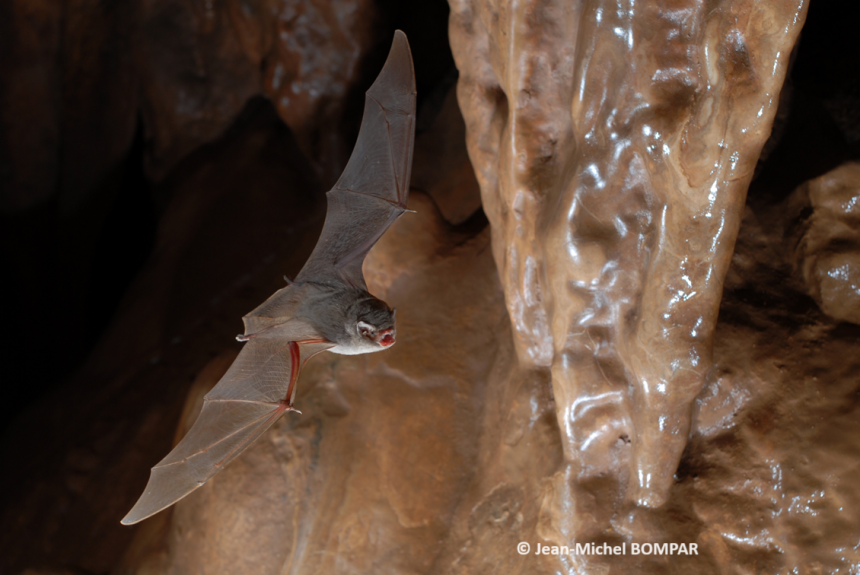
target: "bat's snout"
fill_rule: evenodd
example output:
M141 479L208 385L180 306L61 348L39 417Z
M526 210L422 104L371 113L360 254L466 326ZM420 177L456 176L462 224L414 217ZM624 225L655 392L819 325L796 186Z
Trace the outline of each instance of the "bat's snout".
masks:
M381 346L385 348L389 347L395 343L395 336L393 327L385 330L380 331L377 337L377 343Z

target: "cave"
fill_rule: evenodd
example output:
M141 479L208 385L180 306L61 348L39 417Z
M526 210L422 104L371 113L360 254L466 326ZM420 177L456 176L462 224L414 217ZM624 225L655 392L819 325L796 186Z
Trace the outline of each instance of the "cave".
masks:
M114 2L8 0L0 4L0 229L5 273L0 500L0 573L12 575L393 573L402 574L852 573L860 569L860 426L860 53L846 2L815 0L534 0L506 3L489 0L237 0ZM298 273L316 245L326 217L326 195L343 172L358 137L364 101L398 29L409 37L418 88L409 209L372 248L362 268L370 292L397 308L397 345L373 355L318 354L305 365L298 383L297 406L215 477L176 504L132 527L119 524L146 486L150 469L190 430L208 393L238 357L243 317Z

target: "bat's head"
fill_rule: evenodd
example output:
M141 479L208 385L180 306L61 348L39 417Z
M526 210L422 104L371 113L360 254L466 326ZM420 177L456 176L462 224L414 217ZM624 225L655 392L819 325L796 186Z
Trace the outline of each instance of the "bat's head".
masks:
M384 302L370 295L369 297L358 302L354 308L354 313L350 319L351 323L348 327L352 341L351 347L356 350L355 353L367 353L381 350L392 346L395 342L396 335L395 326L395 312Z
M336 354L351 355L370 353L386 349L394 344L396 336L395 323L395 311L384 302L374 297L363 290L354 290L343 294L342 315L338 314L340 327L333 333L320 332L328 339L338 345L328 350Z

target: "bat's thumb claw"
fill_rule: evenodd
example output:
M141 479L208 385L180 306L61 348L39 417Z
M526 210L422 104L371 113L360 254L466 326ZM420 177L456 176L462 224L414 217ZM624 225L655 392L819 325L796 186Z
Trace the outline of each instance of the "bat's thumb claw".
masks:
M240 342L245 342L249 340L251 336L240 334L236 336L236 340Z

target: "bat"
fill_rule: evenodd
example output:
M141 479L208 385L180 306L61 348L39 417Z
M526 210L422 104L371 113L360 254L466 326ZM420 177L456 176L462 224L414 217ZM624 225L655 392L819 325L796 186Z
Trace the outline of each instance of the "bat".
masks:
M381 351L396 343L395 312L387 304L368 293L362 271L364 257L386 230L406 211L414 141L416 91L411 52L404 32L397 30L384 67L366 95L364 112L356 145L344 171L334 188L327 193L327 211L322 233L308 261L293 281L243 318L245 333L236 338L245 342L240 354L220 381L204 398L203 408L192 428L170 453L151 470L150 480L140 498L121 523L128 525L137 523L172 505L209 480L262 435L286 412L295 411L296 385L302 365L312 356L325 350L350 355Z

